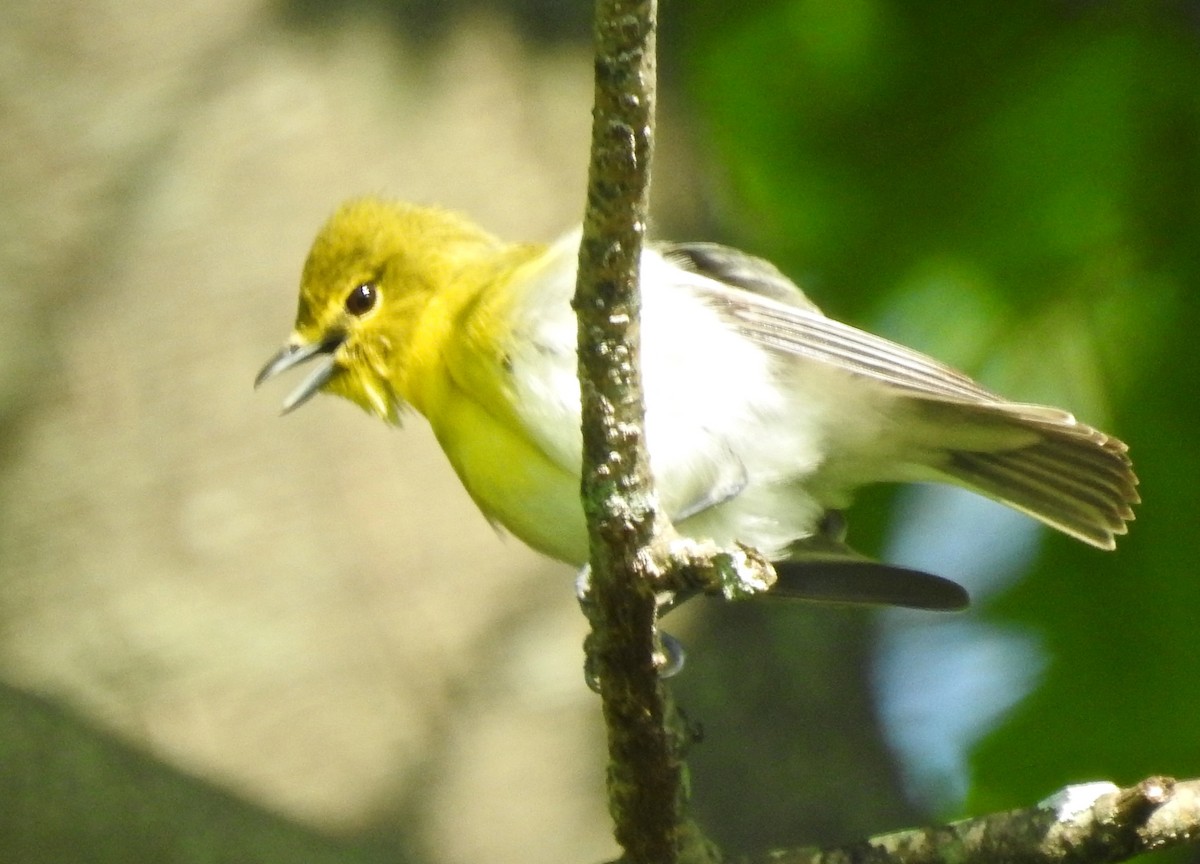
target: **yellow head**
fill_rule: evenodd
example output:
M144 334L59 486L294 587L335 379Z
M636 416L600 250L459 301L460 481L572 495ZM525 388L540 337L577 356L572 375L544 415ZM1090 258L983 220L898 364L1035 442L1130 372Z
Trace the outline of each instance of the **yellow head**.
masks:
M321 390L341 395L390 422L397 422L399 407L407 400L407 350L414 330L436 293L454 280L456 270L481 251L497 247L497 240L457 215L435 209L375 199L359 199L342 205L317 235L303 270L295 329L283 349L264 366L256 380L256 385L305 361L316 359L314 371L284 400L284 412L295 409Z

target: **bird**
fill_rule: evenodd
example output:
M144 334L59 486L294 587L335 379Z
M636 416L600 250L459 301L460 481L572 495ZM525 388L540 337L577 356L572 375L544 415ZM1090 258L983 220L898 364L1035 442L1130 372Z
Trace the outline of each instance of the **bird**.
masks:
M955 369L912 349L827 317L785 274L763 259L716 243L646 243L640 257L642 355L646 445L659 502L681 536L752 547L774 563L779 579L769 594L818 601L953 610L969 603L966 589L948 577L875 561L847 545L845 512L858 488L875 483L935 482L959 486L1007 505L1095 548L1113 550L1140 499L1127 445L1061 409L1005 399ZM293 333L255 378L255 387L299 365L312 369L282 402L286 414L323 392L344 397L387 423L398 425L409 410L424 415L457 476L486 518L541 553L581 568L588 562L588 541L580 494L581 443L576 321L572 307L581 232L577 229L548 244L504 242L455 211L368 196L343 203L319 230L303 267Z

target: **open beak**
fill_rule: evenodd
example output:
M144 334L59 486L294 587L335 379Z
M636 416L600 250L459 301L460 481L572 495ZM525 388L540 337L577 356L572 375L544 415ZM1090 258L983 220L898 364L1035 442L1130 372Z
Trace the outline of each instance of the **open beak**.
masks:
M312 372L284 399L282 413L286 414L308 401L335 375L339 368L334 353L344 340L344 335L338 334L316 343L286 345L266 363L256 377L254 384L256 388L269 379L279 374L314 358L318 358Z

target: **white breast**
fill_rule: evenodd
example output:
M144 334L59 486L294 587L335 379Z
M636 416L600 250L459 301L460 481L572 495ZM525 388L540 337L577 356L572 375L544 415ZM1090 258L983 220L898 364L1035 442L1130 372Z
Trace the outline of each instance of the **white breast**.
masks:
M737 332L718 310L703 302L692 289L702 276L683 271L651 250L643 255L642 365L647 406L647 443L660 500L670 516L690 515L676 526L686 533L724 543L740 540L776 558L790 542L811 534L825 507L845 504L844 500L817 500L808 488L820 488L824 498L844 498L841 490L821 488L822 455L835 446L848 411L845 375L820 367L798 373L794 365ZM517 311L519 322L510 352L513 391L518 413L531 436L553 460L577 475L580 460L579 401L575 362L576 323L570 307L579 237L577 232L560 240ZM699 513L697 507L733 492L738 494Z

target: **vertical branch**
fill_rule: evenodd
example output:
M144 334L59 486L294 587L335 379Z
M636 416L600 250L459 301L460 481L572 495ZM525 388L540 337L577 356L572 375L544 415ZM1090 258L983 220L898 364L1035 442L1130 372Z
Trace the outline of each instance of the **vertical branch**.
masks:
M592 578L588 609L592 630L588 645L589 667L599 684L608 734L609 754L609 799L617 838L630 862L669 864L677 859L683 815L683 768L676 742L669 729L666 696L657 671L655 561L651 548L659 522L644 440L644 409L639 364L639 263L647 215L655 99L655 0L597 0L595 8L595 99L589 180L575 306L579 321L579 371L582 395L583 464L582 496L589 529Z

